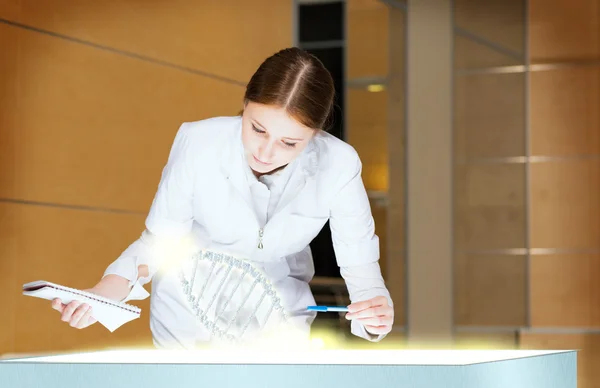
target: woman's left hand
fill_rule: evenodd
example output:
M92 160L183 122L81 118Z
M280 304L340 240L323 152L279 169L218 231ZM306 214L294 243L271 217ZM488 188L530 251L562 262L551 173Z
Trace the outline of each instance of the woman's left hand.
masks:
M392 328L394 316L393 308L389 305L387 297L379 296L368 300L354 303L353 303L348 306L348 312L345 317L350 320L356 320L365 326L366 330L370 333L376 335L388 334Z

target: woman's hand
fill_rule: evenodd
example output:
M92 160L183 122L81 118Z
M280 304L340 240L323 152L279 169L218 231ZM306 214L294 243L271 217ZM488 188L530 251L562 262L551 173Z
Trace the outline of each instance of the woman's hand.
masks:
M77 301L73 301L67 304L63 304L61 300L57 298L52 301L52 308L60 312L62 321L69 323L70 326L78 329L82 329L96 323L96 319L92 316L92 309L88 304ZM84 291L94 293L93 289L84 290Z
M52 308L60 312L62 321L67 323L74 328L81 329L88 327L97 322L89 305L79 301L73 301L64 305L60 299L54 299L52 302ZM128 280L122 277L115 275L107 275L95 286L90 289L82 290L84 291L110 299L118 301L125 299L129 293L130 289ZM145 274L140 273L141 277ZM144 268L140 268L142 271Z
M356 320L365 326L365 329L370 333L376 335L388 334L392 328L394 316L393 308L390 306L387 298L383 296L379 296L368 300L353 303L348 306L348 312L345 317L350 320Z

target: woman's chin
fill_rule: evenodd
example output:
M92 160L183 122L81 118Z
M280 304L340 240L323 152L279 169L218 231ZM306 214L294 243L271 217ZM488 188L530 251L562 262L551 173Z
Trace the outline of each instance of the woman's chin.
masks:
M265 175L276 171L280 167L278 167L274 165L261 165L257 163L252 163L250 166L252 170L256 173Z
M269 172L269 170L271 170L270 166L264 165L262 165L252 160L250 160L248 164L253 171L263 174Z

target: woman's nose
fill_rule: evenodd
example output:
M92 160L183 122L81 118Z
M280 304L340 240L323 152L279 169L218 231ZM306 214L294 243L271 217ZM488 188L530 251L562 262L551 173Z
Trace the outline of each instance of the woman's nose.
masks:
M273 150L274 148L272 143L270 142L264 142L259 148L259 155L257 155L261 161L268 163L269 163L272 158Z

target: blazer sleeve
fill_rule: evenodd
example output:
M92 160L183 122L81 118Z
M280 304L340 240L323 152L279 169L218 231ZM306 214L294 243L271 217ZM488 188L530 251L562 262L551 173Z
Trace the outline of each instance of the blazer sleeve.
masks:
M167 163L163 170L160 182L146 221L146 227L150 232L159 237L180 237L187 234L191 231L193 222L193 203L194 171L193 151L190 145L190 126L183 124L176 135Z
M362 180L362 164L358 156L354 151L351 168L347 169L346 175L341 177L341 187L332 202L330 217L330 226L336 259L348 289L351 302L353 303L370 299L379 296L387 297L389 305L393 307L393 303L384 282L380 269L379 262L380 254L379 239L375 232L375 226L367 193ZM374 342L380 341L386 335L374 335L368 332L364 326L357 321L352 321L351 326L351 332L355 335Z
M348 289L350 297L352 303L367 300L379 296L383 296L387 298L389 304L393 309L393 303L390 294L385 285L378 262L349 267L341 267L341 275L344 279ZM368 332L363 324L358 321L354 320L351 323L351 333L356 336L366 339L372 342L378 342L385 338L386 334L376 335Z
M189 124L183 124L179 129L175 137L166 165L163 169L159 185L146 220L146 229L139 238L132 244L112 263L107 268L104 275L115 274L128 279L132 288L130 294L126 299L145 299L149 294L141 287L150 281L161 265L161 260L164 255L160 252L172 252L175 247L178 252L184 252L185 241L191 241L190 235L193 222L193 202L194 174L193 155L190 145L189 133L190 129ZM138 279L138 269L139 265L147 265L149 270L149 276Z
M362 163L355 152L351 161L351 167L346 169L340 177L339 189L332 199L329 218L332 240L337 262L340 267L362 265L379 261L379 239L375 232L374 220L372 216L369 199L361 177L362 169Z

